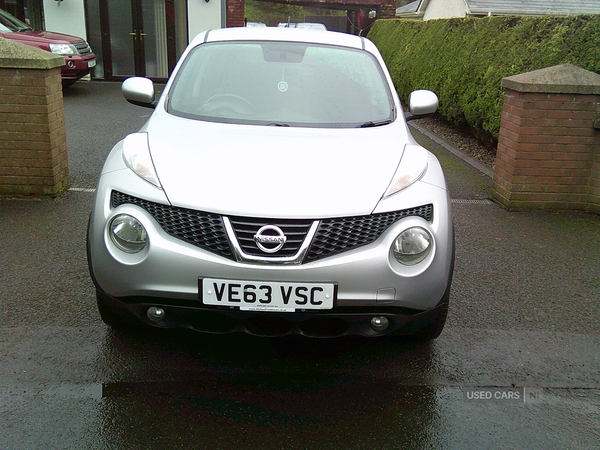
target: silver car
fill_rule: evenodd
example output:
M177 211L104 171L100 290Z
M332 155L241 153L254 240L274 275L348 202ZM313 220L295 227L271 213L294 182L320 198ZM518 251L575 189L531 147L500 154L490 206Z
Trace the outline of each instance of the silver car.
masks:
M105 163L98 184L88 230L88 260L102 320L117 329L148 325L161 328L182 327L209 333L243 332L261 336L303 335L321 338L349 335L378 336L393 333L427 340L438 337L446 320L454 258L454 238L449 197L439 160L412 139L406 121L434 113L438 98L430 91L414 91L405 114L376 45L362 37L325 31L273 28L242 28L207 31L196 37L186 50L158 100L151 80L131 77L121 86L127 101L155 109L144 127L115 145Z

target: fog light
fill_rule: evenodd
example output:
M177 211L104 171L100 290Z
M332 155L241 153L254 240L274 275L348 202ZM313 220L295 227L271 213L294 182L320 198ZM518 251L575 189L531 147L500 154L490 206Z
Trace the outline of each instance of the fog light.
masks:
M120 214L113 218L109 226L109 232L112 242L121 250L127 253L137 253L144 249L147 243L147 233L143 225L134 217L126 214Z
M395 240L392 248L395 259L402 264L407 265L415 265L422 261L426 258L430 251L433 238L429 232L425 229L420 227L412 227L402 232Z
M147 315L150 320L154 322L158 322L164 319L165 315L165 311L161 308L152 306L154 307L150 307L147 311Z
M389 323L388 319L384 316L376 316L378 317L373 317L371 320L371 326L373 330L379 332L384 331L388 328L389 324Z

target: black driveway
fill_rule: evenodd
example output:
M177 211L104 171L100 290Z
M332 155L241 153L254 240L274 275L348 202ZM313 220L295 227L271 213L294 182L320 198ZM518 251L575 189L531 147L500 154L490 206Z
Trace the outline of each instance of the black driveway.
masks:
M430 345L354 338L334 340L285 339L271 340L240 336L208 336L180 333L119 336L102 324L96 312L93 286L86 269L85 230L95 184L104 159L114 143L143 124L151 110L131 106L122 99L117 83L78 83L65 93L65 101L72 187L64 196L53 200L2 199L0 203L0 449L274 448L281 449L485 449L598 448L600 415L600 217L578 212L507 212L488 201L491 180L421 134L417 138L440 157L446 172L453 200L457 242L457 258L448 325L441 337Z

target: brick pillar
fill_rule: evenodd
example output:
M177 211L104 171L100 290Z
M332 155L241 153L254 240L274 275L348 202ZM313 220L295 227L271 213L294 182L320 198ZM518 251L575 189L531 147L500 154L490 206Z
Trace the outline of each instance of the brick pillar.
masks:
M65 118L64 114L60 68L64 63L64 57L5 39L0 38L0 195L59 195L67 189L69 181Z
M379 10L377 19L394 19L395 17L396 5L396 1L384 0L380 3Z
M596 151L592 166L589 187L589 208L591 211L600 212L600 152ZM596 129L600 131L600 124L597 120L596 125Z
M226 14L226 28L235 27L243 27L245 24L245 0L226 0L226 5L227 9Z
M508 209L575 209L600 211L600 121L600 75L566 64L506 78L502 82L505 92L492 192L493 199Z

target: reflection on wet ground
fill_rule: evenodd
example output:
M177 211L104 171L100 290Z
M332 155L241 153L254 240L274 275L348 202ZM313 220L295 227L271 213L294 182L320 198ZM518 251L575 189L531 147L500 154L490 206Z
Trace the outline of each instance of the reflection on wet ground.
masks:
M104 426L113 428L109 434L115 438L115 444L128 446L146 442L146 432L135 424L153 423L153 435L173 443L174 437L191 438L198 447L229 448L237 443L245 443L253 448L360 448L371 441L381 448L399 448L428 440L428 434L437 413L435 388L427 385L425 366L431 358L431 348L398 341L360 339L318 340L295 337L271 340L246 336L203 336L185 332L159 333L142 339L109 334L104 348L110 352L109 360L118 365L133 360L138 371L170 373L175 379L148 382L122 381L102 385L103 402L107 405ZM412 376L409 385L378 371L389 364L401 354Z

